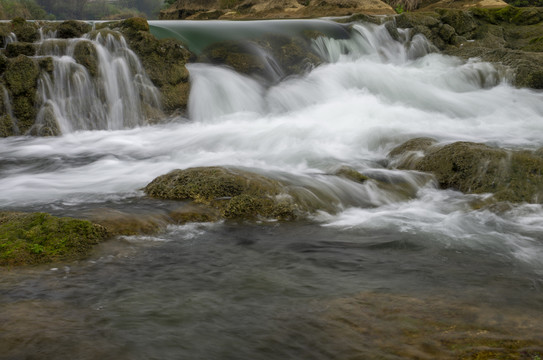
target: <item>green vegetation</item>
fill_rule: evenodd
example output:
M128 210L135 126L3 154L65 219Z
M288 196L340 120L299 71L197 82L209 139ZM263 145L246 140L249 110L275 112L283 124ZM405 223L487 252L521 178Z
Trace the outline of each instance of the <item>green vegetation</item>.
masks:
M67 261L79 259L87 255L90 251L92 246L105 239L107 235L105 228L87 221L69 218L61 218L43 213L30 213L0 212L0 266L11 265L27 265L45 263L55 261Z
M97 0L93 1L85 0L0 0L0 19L8 20L17 17L29 20L52 20L75 19L95 20L104 19L122 19L137 16L143 16L149 18L157 18L159 12L164 5L164 0L121 0L114 2L106 0ZM174 0L167 0L167 5L173 4Z
M421 2L421 0L386 0L385 2L389 4L392 8L394 8L397 13L400 14L407 11L411 11L417 9Z

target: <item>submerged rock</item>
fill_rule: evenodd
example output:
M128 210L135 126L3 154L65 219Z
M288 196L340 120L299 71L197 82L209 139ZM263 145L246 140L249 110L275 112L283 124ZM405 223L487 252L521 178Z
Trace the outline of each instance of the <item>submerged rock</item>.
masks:
M358 183L362 183L366 182L369 178L352 168L348 166L343 166L334 172L334 175L353 181Z
M286 76L302 74L315 66L319 65L322 61L312 47L308 39L299 38L280 35L269 35L257 40L237 41L226 41L213 44L204 49L200 55L197 61L228 66L240 73L256 76L272 81L280 79Z
M182 170L176 170L155 179L144 188L145 194L156 198L178 200L192 200L196 203L207 205L218 210L221 216L228 219L250 219L258 217L273 219L287 220L295 218L297 207L290 196L284 192L283 187L278 181L253 173L241 170L218 167L201 167Z
M543 203L543 158L537 152L523 151L509 151L490 147L483 144L468 142L457 142L443 146L435 145L430 147L426 141L422 155L414 161L404 162L399 162L397 166L401 168L426 172L431 172L436 178L440 187L444 189L450 188L467 193L493 193L495 199L499 201ZM404 146L393 150L392 157L402 157L409 153L411 146Z
M105 228L87 221L70 218L61 218L43 213L32 213L0 212L0 265L28 265L59 261L70 261L80 259L88 255L94 245L104 240L108 235Z

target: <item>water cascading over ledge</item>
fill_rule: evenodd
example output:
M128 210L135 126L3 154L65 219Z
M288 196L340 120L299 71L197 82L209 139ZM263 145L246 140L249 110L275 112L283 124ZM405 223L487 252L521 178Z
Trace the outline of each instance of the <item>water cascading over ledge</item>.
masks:
M86 29L77 34L58 31L48 22L38 31L36 24L23 22L16 25L25 27L31 35L18 41L16 36L3 36L5 48L2 52L3 67L1 95L2 99L0 129L0 136L19 135L52 135L65 134L81 130L118 130L147 124L150 119L164 116L161 110L161 95L150 79L137 55L130 49L121 33L107 29L88 32L90 25L80 22L71 22ZM55 26L60 30L66 22Z
M47 126L51 116L55 119L62 134L78 130L94 130L98 129L115 130L143 125L146 121L146 107L160 109L160 95L147 76L137 56L128 47L124 38L118 34L97 32L80 39L63 40L48 39L39 44L38 53L42 56L52 56L54 68L52 74L43 72L38 81L38 91L42 105L37 115L36 126Z

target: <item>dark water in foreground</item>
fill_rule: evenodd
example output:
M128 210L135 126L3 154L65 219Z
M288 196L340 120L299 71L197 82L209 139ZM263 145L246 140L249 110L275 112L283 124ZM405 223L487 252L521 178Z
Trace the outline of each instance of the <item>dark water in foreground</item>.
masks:
M249 225L224 223L208 225L194 224L171 228L159 237L124 238L105 243L91 261L3 272L0 281L0 358L81 359L243 359L452 358L475 351L482 346L503 348L503 342L510 341L519 354L536 354L542 351L543 280L532 269L506 256L480 251L467 252L432 244L431 239L415 235L380 232L372 234L323 228L310 223Z

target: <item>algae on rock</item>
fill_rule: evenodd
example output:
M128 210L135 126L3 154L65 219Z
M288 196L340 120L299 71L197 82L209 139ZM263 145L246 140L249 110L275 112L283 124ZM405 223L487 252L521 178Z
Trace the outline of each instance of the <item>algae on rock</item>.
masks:
M0 212L0 265L28 265L44 263L55 261L70 261L80 259L88 255L94 245L105 239L108 234L104 227L93 224L88 221L69 218L61 218L43 213L32 213Z

